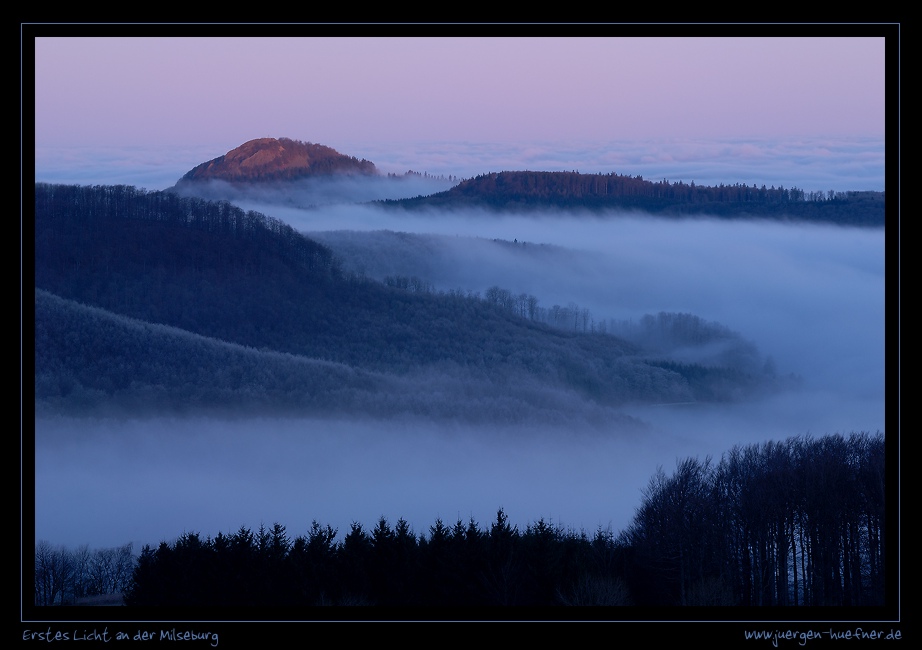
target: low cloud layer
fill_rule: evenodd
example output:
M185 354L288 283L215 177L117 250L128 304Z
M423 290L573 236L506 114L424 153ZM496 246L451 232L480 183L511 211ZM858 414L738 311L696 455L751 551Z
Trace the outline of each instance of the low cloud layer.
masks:
M736 184L797 187L805 191L885 190L885 152L883 138L687 139L575 142L531 142L518 145L469 142L320 142L344 154L372 161L381 173L403 174L410 170L437 176L471 177L489 172L526 170L638 175L652 181L693 182L699 185ZM35 147L36 181L87 184L128 184L151 189L167 189L194 167L244 143L240 142L196 145L178 150L174 147Z
M831 383L853 385L864 394L883 394L885 231L827 226L798 226L767 222L730 223L717 220L674 221L613 215L607 218L566 215L535 217L472 213L402 215L345 206L314 221L314 215L284 211L276 215L305 229L336 226L364 231L382 228L392 233L315 233L319 239L352 255L352 267L382 275L391 262L394 274L418 275L443 290L458 289L481 292L492 285L537 296L545 307L572 302L589 309L597 322L603 319L627 320L661 312L687 312L724 325L756 343L763 354L773 356L780 371L804 375L808 385L822 390ZM435 237L418 238L394 234L402 231L438 233Z

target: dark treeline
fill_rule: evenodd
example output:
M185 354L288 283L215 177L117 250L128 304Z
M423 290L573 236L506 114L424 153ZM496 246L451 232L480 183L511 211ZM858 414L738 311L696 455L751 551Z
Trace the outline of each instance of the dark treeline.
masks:
M671 478L661 471L651 480L634 521L621 538L630 551L629 565L636 576L630 582L638 599L656 604L707 604L845 606L883 605L886 541L884 436L880 434L828 435L817 439L806 437L733 448L716 463L691 459L680 462Z
M885 196L883 192L862 191L842 192L805 192L797 188L771 187L741 184L704 186L692 183L644 180L641 176L614 174L583 174L576 172L505 171L486 174L463 181L451 189L425 197L381 201L381 205L408 207L482 207L505 210L555 208L575 208L595 210L624 209L676 216L702 214L724 217L748 217L781 218L865 226L883 226L885 219Z
M637 320L596 319L589 309L569 300L566 306L557 304L547 307L541 305L538 297L526 292L514 292L496 285L489 287L481 296L480 292L455 290L439 291L429 282L416 276L390 275L383 279L384 285L415 293L440 294L477 299L524 319L545 324L560 329L581 332L608 334L640 344L649 349L668 349L686 346L698 346L731 341L748 349L751 354L755 355L754 344L742 340L739 334L718 323L712 322L690 313L660 312L656 315L648 314Z
M480 300L489 305L495 306L503 311L529 321L542 323L558 329L580 332L606 333L607 324L603 322L597 324L592 317L589 309L580 306L571 301L566 306L556 305L544 307L536 296L523 292L516 293L496 285L491 286L482 294L472 291L464 292L460 290L439 291L431 283L416 276L390 275L383 279L384 285L415 293L440 293L458 297Z
M401 175L394 173L387 173L387 177L393 179L414 177L419 178L433 179L443 181L458 182L462 179L454 175L434 174L430 174L427 172L421 172L410 170Z
M208 537L186 532L174 542L142 548L126 598L127 605L234 605L557 606L561 605L710 606L883 606L886 568L883 434L854 433L817 438L801 437L732 449L716 463L686 458L670 477L660 470L650 481L631 525L619 535L600 529L592 535L565 530L542 519L520 531L500 508L494 522L484 528L472 519L448 525L439 520L419 535L402 518L392 525L383 518L370 530L355 522L340 540L338 531L314 521L308 533L292 539L281 524Z

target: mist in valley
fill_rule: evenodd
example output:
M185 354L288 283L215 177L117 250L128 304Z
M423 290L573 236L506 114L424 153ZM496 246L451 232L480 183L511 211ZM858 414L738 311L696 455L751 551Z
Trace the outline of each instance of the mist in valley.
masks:
M648 482L660 465L669 474L679 458L718 456L732 447L797 436L884 430L885 243L884 230L704 219L668 220L632 214L506 214L476 211L410 212L344 203L304 209L275 196L234 197L238 206L278 218L332 248L346 271L379 280L395 275L421 278L435 290L482 294L492 286L537 297L542 307L577 305L590 311L594 328L609 321L634 321L659 312L689 313L737 332L774 364L777 374L799 376L799 388L742 404L626 406L609 426L470 424L442 420L294 419L218 419L88 420L48 417L36 421L36 538L69 545L114 546L129 541L154 544L190 531L208 535L281 522L292 536L306 533L313 520L338 528L340 541L354 521L370 530L383 515L392 525L401 516L421 535L437 520L490 523L500 507L520 529L540 518L573 531L611 529L615 534L628 525ZM334 196L333 187L310 196Z

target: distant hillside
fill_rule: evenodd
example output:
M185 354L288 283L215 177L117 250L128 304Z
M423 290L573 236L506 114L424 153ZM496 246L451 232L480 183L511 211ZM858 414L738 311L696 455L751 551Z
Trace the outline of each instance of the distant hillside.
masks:
M122 186L90 187L36 184L35 219L35 288L136 321L169 326L219 342L339 364L354 372L385 375L402 385L396 393L414 392L414 399L391 400L392 390L373 390L375 400L404 405L415 414L445 414L448 407L470 411L489 403L514 421L557 402L573 410L575 403L609 407L625 403L737 399L775 382L757 366L700 367L656 354L649 358L638 345L612 335L566 331L524 317L498 302L463 295L416 291L344 274L331 250L277 220L230 205ZM213 409L242 385L251 401L274 384L261 382L260 362L233 351L240 372L209 375L200 353L176 353L175 337L167 339L150 329L118 326L120 344L92 333L94 317L65 319L75 330L60 329L46 340L58 343L36 350L36 379L41 378L44 399L57 403L71 394L104 396L133 391L134 366L145 367L147 355L180 364L156 375L182 377L179 383L158 382L159 389L203 396ZM111 357L113 361L86 372L87 359ZM287 365L285 373L303 374L318 367ZM40 316L54 312L36 310L36 331L44 331ZM74 377L80 377L86 391L73 391ZM362 389L355 383L341 386L344 392ZM69 351L62 341L72 341L79 349ZM138 376L137 390L147 390ZM275 357L267 367L279 368Z
M707 215L730 218L764 218L812 221L864 226L883 226L885 221L885 201L883 192L806 193L796 188L735 185L702 186L692 183L645 180L641 177L612 174L581 174L576 172L505 171L481 175L465 181L446 191L427 196L377 202L383 206L409 209L428 208L460 208L475 207L505 211L566 209L638 211L669 216Z
M374 164L366 160L344 155L327 146L283 138L262 138L249 141L219 157L199 165L188 172L180 179L179 185L212 180L220 180L232 183L257 183L294 180L312 176L342 174L375 175L377 171Z
M269 351L262 351L197 335L184 330L130 318L72 301L35 289L35 380L37 408L43 412L62 408L70 411L138 412L152 409L175 411L216 409L241 413L270 409L283 413L307 409L320 414L356 407L357 396L381 390L385 385L380 376L355 370L343 365Z

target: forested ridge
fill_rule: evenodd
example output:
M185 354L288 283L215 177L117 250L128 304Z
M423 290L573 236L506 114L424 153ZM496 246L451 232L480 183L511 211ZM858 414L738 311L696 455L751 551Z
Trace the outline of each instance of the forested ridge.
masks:
M35 225L35 289L122 317L167 326L230 344L302 357L301 366L264 356L260 362L302 378L309 360L341 364L358 373L385 373L394 378L425 378L418 390L435 375L451 381L460 394L495 394L498 385L519 405L548 399L550 391L562 391L597 405L612 406L631 401L729 400L786 381L764 371L755 355L736 365L663 365L669 360L619 336L588 330L577 312L554 324L536 308L537 297L515 296L498 287L482 296L428 290L422 281L396 278L384 283L343 272L333 251L276 219L231 205L123 186L67 186L36 184ZM253 354L232 353L233 362L209 380L201 369L181 367L185 360L203 361L200 353L164 353L190 341L131 326L96 327L102 316L36 295L36 396L49 406L123 401L136 407L149 395L159 407L176 397L214 409L229 395L273 394L283 406L319 404L310 391L280 388L293 383L269 372L266 382L250 365ZM341 404L349 405L359 386L348 382L343 387ZM142 361L152 354L162 360L152 365ZM412 410L427 412L419 403ZM216 368L214 361L200 368Z
M885 193L871 191L827 192L805 192L795 187L789 188L737 184L706 186L693 183L645 180L640 176L617 174L584 174L577 172L504 171L480 175L463 181L451 189L428 196L377 202L384 206L410 209L479 207L503 211L577 209L600 211L607 210L627 210L673 217L703 215L731 218L763 218L834 223L845 225L883 227L885 222Z
M634 606L865 607L886 605L887 541L886 537L884 434L852 433L847 435L805 436L732 448L718 460L693 458L680 459L671 475L662 470L651 478L630 525L623 530L569 531L541 518L520 530L500 507L495 520L484 527L474 520L436 521L424 531L414 531L404 518L392 523L382 517L371 530L355 522L346 532L314 520L305 533L292 537L282 523L203 536L193 531L141 550L126 586L125 603L130 606L245 606L306 607L322 605L366 605L437 608L467 606ZM69 604L105 583L79 572L65 550L42 543L36 551L36 602ZM320 616L300 609L294 616Z

